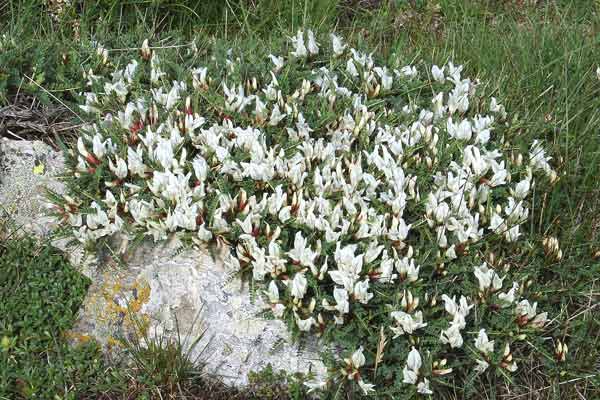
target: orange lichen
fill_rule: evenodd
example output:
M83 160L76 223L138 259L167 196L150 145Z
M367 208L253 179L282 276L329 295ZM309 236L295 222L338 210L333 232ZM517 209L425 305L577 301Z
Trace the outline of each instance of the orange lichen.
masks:
M85 343L89 342L91 339L90 335L80 333L78 332L68 331L64 333L65 338L71 340L75 341L79 343Z

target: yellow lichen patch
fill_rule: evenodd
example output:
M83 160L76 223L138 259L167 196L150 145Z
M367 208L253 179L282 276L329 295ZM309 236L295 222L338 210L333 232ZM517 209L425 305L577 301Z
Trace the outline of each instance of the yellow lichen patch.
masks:
M143 305L149 301L150 295L150 287L147 283L143 282L136 281L133 286L132 290L134 294L134 297L132 301L128 303L128 308L130 312L136 313L140 311Z
M150 286L145 282L139 280L130 285L126 285L119 281L111 282L107 282L102 289L102 294L105 304L106 312L105 317L110 320L114 320L121 319L125 316L131 313L139 313L143 305L147 303L150 297Z
M114 347L120 347L122 346L122 342L119 340L111 336L109 336L107 340L107 345L109 349L112 349Z
M79 343L85 343L90 342L91 338L90 336L86 334L82 334L78 332L70 331L68 331L64 333L64 335L66 339L75 341Z
M95 331L102 336L101 342L108 336L107 342L109 348L116 346L120 348L119 341L114 338L124 334L133 333L137 335L145 335L150 325L150 316L142 312L144 305L150 301L151 287L144 279L138 279L132 282L121 272L115 270L105 271L99 286L89 298L85 311L95 323Z

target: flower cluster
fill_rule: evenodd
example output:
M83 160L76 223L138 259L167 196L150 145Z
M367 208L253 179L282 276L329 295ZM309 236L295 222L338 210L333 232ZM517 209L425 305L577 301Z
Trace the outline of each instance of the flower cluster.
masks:
M195 245L212 243L232 245L226 264L260 281L274 316L287 320L297 332L309 332L331 338L343 331L358 350L345 362L345 376L367 393L375 389L359 371L373 364L364 325L389 329L402 351L406 364L399 380L423 394L431 394L430 380L452 372L445 361L426 365L420 354L453 351L461 358L471 323L482 329L474 339L479 355L461 363L485 370L493 361L494 340L489 342L481 316L474 322L473 308L487 307L504 316L504 329L543 328L547 316L523 297L525 289L517 280L507 285L507 270L498 263L483 261L495 245L518 248L536 177L551 181L556 178L541 142L535 140L523 155L504 133L508 111L495 99L478 97L479 82L463 77L463 67L451 63L430 67L377 64L372 55L350 47L335 33L320 41L311 30L291 36L284 55L267 54L250 66L228 52L174 77L174 68L144 43L140 58L109 74L91 70L86 74L90 87L80 108L91 117L69 159L73 175L70 194L56 204L57 212L79 242L90 243L120 233L131 239L147 235L158 241L175 234ZM495 365L513 371L516 367L507 341L503 358ZM417 344L422 337L436 338L440 344L430 349ZM107 52L98 52L100 68L107 68ZM312 382L312 388L323 389L328 382Z

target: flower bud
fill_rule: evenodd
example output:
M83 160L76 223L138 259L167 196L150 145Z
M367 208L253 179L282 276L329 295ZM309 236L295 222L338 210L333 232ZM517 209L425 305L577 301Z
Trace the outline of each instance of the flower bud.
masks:
M193 115L193 112L191 104L191 98L188 96L187 95L185 102L185 113L189 115Z
M431 169L433 165L433 162L431 158L432 157L426 156L425 161L426 159L426 164L429 170L430 169Z
M560 261L562 258L562 251L559 246L559 243L557 238L553 236L549 236L544 238L542 244L543 242L544 251L546 258L552 261Z
M309 311L310 313L314 312L314 310L316 306L316 299L313 297L310 302L309 305Z
M152 55L152 50L150 49L148 39L145 39L142 44L141 48L140 49L140 54L143 60L148 61L151 59Z
M567 354L568 354L568 348L566 343L562 343L560 339L556 342L554 353L556 358L558 362L565 362Z
M155 103L154 102L150 108L148 115L148 121L150 125L154 125L158 123L158 109Z
M246 191L242 188L240 191L238 199L237 210L238 212L242 212L246 207L247 203L247 195Z

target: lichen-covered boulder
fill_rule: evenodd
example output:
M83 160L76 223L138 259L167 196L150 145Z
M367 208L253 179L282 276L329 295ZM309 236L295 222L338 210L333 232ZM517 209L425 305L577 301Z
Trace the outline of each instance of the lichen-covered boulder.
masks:
M81 338L93 337L108 347L120 346L121 339L133 335L176 339L179 329L183 342L190 346L199 336L203 337L190 352L193 360L199 355L199 360L206 363L209 371L223 378L227 384L246 385L249 371L258 371L270 364L276 370L323 374L324 368L313 345L305 344L300 351L298 344L293 344L283 321L265 319L260 316L266 306L260 296L252 296L247 284L243 283L234 271L229 271L218 257L214 260L208 252L194 249L180 251L173 242L164 245L144 244L129 256L126 266L108 262L99 262L92 278L93 282L81 312L80 318L74 330L74 336Z

